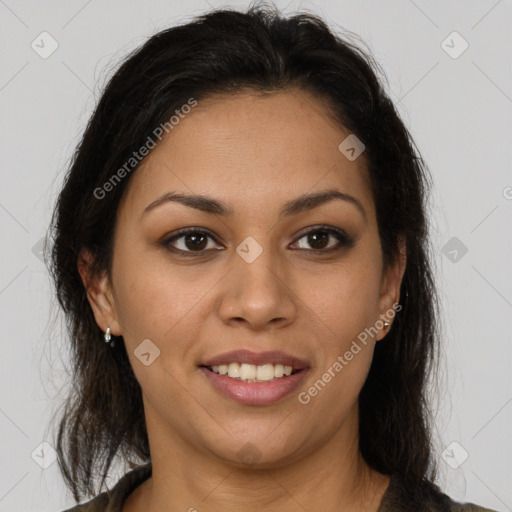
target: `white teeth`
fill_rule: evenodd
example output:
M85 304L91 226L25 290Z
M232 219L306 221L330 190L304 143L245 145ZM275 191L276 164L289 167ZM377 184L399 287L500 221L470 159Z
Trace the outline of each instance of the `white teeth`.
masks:
M232 378L239 378L240 376L240 365L237 363L230 363L228 366L228 376Z
M281 364L265 364L257 366L255 365L244 363L230 363L227 365L225 364L211 367L213 372L223 375L227 375L231 378L248 382L263 382L291 375L293 370L292 366L285 366Z
M249 364L241 364L240 367L240 377L242 380L246 380L255 379L257 375L257 371L256 366Z
M265 364L267 365L262 365L257 367L257 379L262 381L266 381L271 380L273 379L275 375L274 370L274 366L271 364Z

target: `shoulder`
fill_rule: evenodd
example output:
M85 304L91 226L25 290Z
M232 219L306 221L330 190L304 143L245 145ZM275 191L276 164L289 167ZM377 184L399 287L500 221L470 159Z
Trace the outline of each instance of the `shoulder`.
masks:
M63 512L121 512L123 504L126 499L135 489L139 485L151 476L152 468L150 463L136 467L124 475L111 490L106 491L98 495L86 503L79 504Z
M426 480L419 485L412 487L406 483L399 476L395 475L391 479L378 511L383 512L413 511L420 512L497 512L471 503L460 503L453 500L448 496L435 484Z
M97 496L93 499L83 504L77 505L63 512L102 512L108 510L107 507L109 504L110 499L107 492L104 492Z

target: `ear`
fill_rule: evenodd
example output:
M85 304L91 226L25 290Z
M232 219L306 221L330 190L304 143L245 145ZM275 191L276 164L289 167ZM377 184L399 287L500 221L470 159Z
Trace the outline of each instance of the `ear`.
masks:
M405 237L400 235L399 244L399 248L397 256L395 260L386 271L383 276L380 295L379 304L380 319L392 325L396 307L392 306L398 304L400 297L400 290L403 276L405 271L407 259L407 255ZM391 326L387 328L382 328L376 340L384 338L389 331Z
M121 329L117 319L117 315L113 296L110 281L106 272L99 275L93 274L92 270L93 256L87 249L82 249L79 254L77 265L78 270L87 293L87 297L91 307L97 324L102 331L106 331L109 326L112 334L116 336L121 335Z

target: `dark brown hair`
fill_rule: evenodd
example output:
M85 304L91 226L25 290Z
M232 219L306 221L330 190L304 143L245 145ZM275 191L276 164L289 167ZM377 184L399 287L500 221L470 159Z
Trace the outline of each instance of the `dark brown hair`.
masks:
M63 476L77 501L98 491L117 456L146 463L150 456L140 388L129 363L122 337L117 338L114 350L105 344L93 314L77 269L78 252L85 247L94 255L93 272L111 272L113 229L120 200L134 170L114 187L106 199L98 199L94 192L110 178L172 113L192 97L199 101L215 93L233 94L244 88L265 92L296 87L324 100L337 120L364 143L385 266L397 258L399 237L403 235L407 245L407 264L401 287L400 309L385 340L377 344L369 374L360 395L360 451L369 465L382 473L399 475L410 489L435 476L430 433L431 423L427 397L427 379L436 365L438 337L438 304L430 262L426 210L430 176L408 132L377 76L381 71L370 55L353 42L353 34L335 35L318 16L303 14L285 17L274 8L259 5L242 12L216 9L185 24L159 32L126 58L107 85L73 157L55 208L50 234L52 238L51 269L58 300L66 315L73 368L73 384L56 432L58 459Z

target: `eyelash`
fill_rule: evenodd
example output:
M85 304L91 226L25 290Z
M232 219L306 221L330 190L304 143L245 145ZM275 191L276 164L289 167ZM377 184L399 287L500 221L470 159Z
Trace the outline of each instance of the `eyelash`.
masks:
M319 225L302 233L296 240L296 242L313 233L322 232L338 240L338 246L327 248L329 249L300 249L311 253L320 254L324 254L338 251L344 248L351 248L354 244L354 240L347 235L342 229ZM164 240L162 244L166 249L179 254L185 257L197 257L204 256L208 249L195 251L179 249L171 246L171 243L190 234L193 234L206 236L216 241L215 237L208 231L198 228L185 228L178 231L172 236Z

